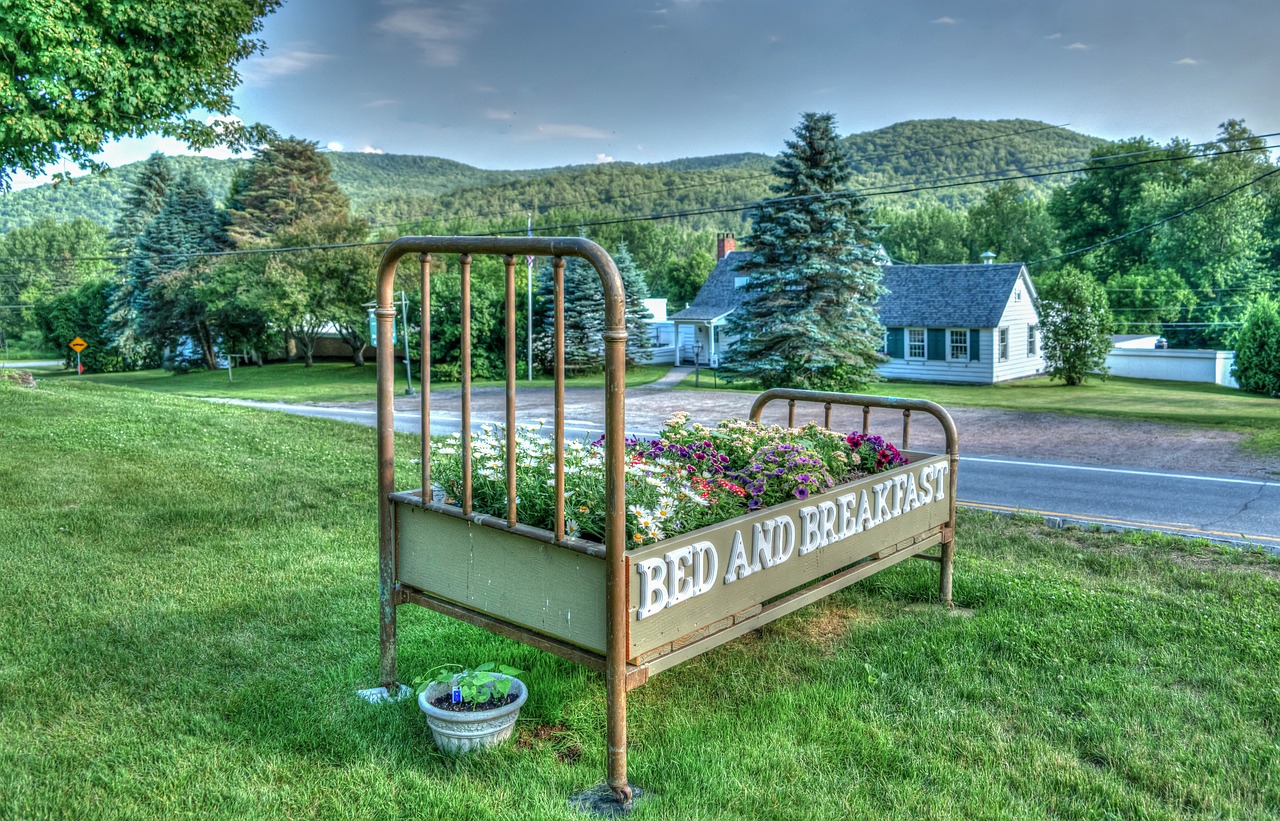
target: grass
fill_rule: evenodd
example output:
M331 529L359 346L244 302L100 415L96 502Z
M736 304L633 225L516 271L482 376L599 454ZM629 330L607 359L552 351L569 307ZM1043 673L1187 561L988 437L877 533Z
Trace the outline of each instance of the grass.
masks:
M439 663L497 659L524 669L532 691L513 745L484 757L450 761L435 751L414 704L370 707L353 696L378 674L373 430L68 380L46 380L33 390L0 385L0 709L0 808L14 817L166 818L576 818L565 798L601 780L605 768L603 679L569 663L418 608L401 607L400 670L408 678ZM931 604L938 572L932 563L908 562L653 679L629 699L631 778L653 795L636 818L1260 818L1280 815L1280 566L1274 558L1165 537L1054 531L1029 520L965 513L958 524L957 618Z
M971 406L1019 411L1079 414L1123 420L1144 421L1234 431L1246 435L1245 446L1260 454L1280 453L1280 401L1216 385L1196 383L1119 378L1091 379L1082 385L1070 387L1043 377L986 385L955 385L901 381L880 382L863 391L874 395L929 399L944 406ZM760 387L749 383L726 384L722 381L719 389L758 392ZM679 384L682 390L693 387L692 375ZM704 373L702 388L710 387L710 381Z
M355 367L349 362L319 361L309 368L300 363L280 363L261 367L243 367L234 369L230 381L226 371L201 371L179 374L158 369L132 372L85 375L83 381L136 388L191 397L224 397L296 403L374 401L376 389L376 366ZM628 371L627 386L634 387L655 381L667 373L669 365L636 366ZM575 387L604 387L603 374L569 378L565 384ZM396 394L403 395L406 384L401 364L396 371ZM74 372L49 368L44 374L53 377L74 377ZM476 380L475 387L504 385L502 380ZM433 389L460 388L460 383L433 382ZM536 386L551 387L552 379L538 377L532 384ZM530 385L527 380L518 380L518 386ZM419 386L416 369L413 384Z

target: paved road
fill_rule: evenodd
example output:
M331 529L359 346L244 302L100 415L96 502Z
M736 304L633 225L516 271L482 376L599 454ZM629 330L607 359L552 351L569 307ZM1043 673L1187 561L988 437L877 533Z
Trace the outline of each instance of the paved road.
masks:
M1280 554L1280 479L1270 481L1136 469L972 456L961 458L958 493L962 505L1003 512L1026 511L1069 522L1097 523L1105 528L1142 528L1192 536L1253 543ZM301 415L327 418L373 426L377 417L374 410L362 408L339 408L230 400L215 400ZM603 431L589 421L566 419L566 435L571 438L596 439ZM448 434L460 429L459 415L452 413L432 413L432 434ZM396 430L413 434L420 430L419 415L402 410L396 413ZM476 416L472 427L501 420ZM635 430L627 435L651 435L651 431Z
M35 368L60 366L64 364L62 360L48 360L45 361L0 362L0 368Z

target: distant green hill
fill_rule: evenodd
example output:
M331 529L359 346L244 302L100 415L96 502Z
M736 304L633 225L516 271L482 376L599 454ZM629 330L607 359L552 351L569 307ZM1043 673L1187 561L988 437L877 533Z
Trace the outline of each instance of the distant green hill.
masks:
M743 153L690 158L644 165L625 163L511 171L484 170L442 158L391 154L329 153L336 181L352 200L354 210L381 226L393 226L429 218L523 224L523 215L535 205L541 213L554 208L564 218L587 213L623 216L708 209L750 202L769 194L771 156ZM941 119L911 121L846 137L856 172L854 186L872 191L912 187L970 174L988 177L1020 173L1049 164L1081 160L1102 140L1030 120L983 121ZM47 216L64 221L84 216L108 227L139 164L134 163L63 185L45 185L0 196L0 233ZM235 166L247 161L175 156L176 167L200 177L217 198L225 195ZM874 197L871 203L904 205L934 200L959 207L979 197L984 188L974 185L891 197ZM692 227L736 228L741 225L741 213L690 217L681 222Z

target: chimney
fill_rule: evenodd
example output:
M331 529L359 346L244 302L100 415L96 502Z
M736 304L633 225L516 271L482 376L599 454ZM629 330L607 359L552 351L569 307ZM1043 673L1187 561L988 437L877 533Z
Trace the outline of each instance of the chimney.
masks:
M980 257L983 261L983 263L989 265L993 264L997 256L997 254L991 251L987 251L980 255Z
M718 261L724 258L728 254L736 250L736 242L733 234L729 233L717 233L717 251L716 260Z

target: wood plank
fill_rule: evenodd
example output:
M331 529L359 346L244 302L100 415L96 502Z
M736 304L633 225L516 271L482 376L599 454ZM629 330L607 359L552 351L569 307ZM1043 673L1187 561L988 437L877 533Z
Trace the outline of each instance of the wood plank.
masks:
M860 532L844 534L838 519L832 529L822 528L830 543L804 554L806 521L813 521L814 511L841 511L839 500L867 496L874 516L877 512L873 488L890 483L888 494L897 494L897 478L911 473L918 488L922 471L932 473L947 462L946 456L933 456L900 469L868 477L807 499L774 507L652 545L628 551L628 573L630 580L630 659L649 654L651 650L700 632L728 615L768 601L849 566L877 552L885 554L902 544L912 545L917 538L938 536L949 517L949 498L933 501L885 518ZM768 567L764 553L755 568L724 581L738 540L749 564L754 560L753 544L758 526L765 540L771 531L781 533L783 525L768 525L785 517L795 534L795 545L785 559ZM705 592L685 597L672 605L656 609L659 583L667 587L667 601L682 585L671 578L681 576L685 590L697 589L689 577L696 574L700 545L710 544L711 550L701 547L704 566L709 566L712 552L717 562L715 576L706 573ZM671 559L674 551L693 549L692 559ZM939 472L939 481L945 489L947 479Z
M875 573L892 566L940 543L941 537L936 535L893 553L888 553L881 559L863 563L764 607L760 612L725 629L702 638L665 654L649 658L645 663L651 677L795 611Z
M605 567L601 559L412 505L395 503L399 583L506 623L517 625L600 654L605 653Z

